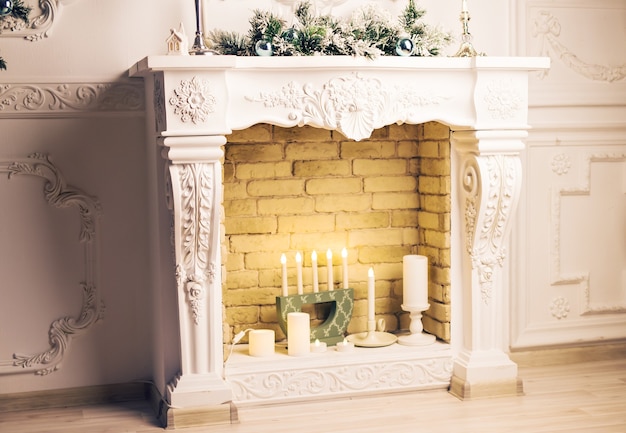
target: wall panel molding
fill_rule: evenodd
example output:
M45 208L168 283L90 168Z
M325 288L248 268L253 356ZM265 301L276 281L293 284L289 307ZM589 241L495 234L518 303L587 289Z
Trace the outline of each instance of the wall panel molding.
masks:
M32 42L41 40L48 37L62 12L63 6L77 0L40 0L36 2L32 0L25 0L25 4L32 7L29 25L20 20L17 20L9 16L0 21L0 37L18 37Z
M69 117L73 118L78 116L108 113L112 114L125 115L131 114L143 116L145 106L143 84L139 82L125 81L123 82L79 83L0 83L0 119L4 118L55 117Z
M37 375L47 375L57 370L67 353L73 338L83 334L97 322L103 318L104 306L99 297L97 282L97 261L96 257L98 233L97 219L100 213L100 205L98 200L88 195L79 189L67 184L62 174L46 155L35 153L26 158L8 161L0 160L0 173L7 174L9 179L21 176L34 176L44 180L44 195L49 205L59 208L74 208L79 214L80 226L79 241L83 246L85 268L84 273L84 280L79 283L82 294L82 307L78 316L66 316L52 322L48 332L49 348L37 354L25 354L15 353L12 360L0 360L0 375L20 373L33 373Z

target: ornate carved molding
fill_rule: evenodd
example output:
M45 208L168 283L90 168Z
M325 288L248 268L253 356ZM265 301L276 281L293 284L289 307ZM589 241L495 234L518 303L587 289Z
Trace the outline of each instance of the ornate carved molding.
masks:
M195 325L199 324L207 295L206 290L206 283L212 283L216 273L214 256L215 250L213 239L217 231L214 226L215 198L215 173L211 164L182 164L170 166L171 179L177 179L176 189L180 191L178 195L180 202L177 211L176 238L179 243L179 252L176 258L178 290L185 294L185 298L190 309Z
M527 102L520 89L516 88L512 80L492 80L487 86L487 92L484 98L490 114L493 119L506 120L513 118L518 112L527 108Z
M471 156L466 159L462 175L462 185L466 195L465 200L465 236L466 250L471 258L473 267L478 273L482 299L487 305L492 297L494 268L501 267L506 258L506 251L504 245L504 240L507 233L506 229L515 207L517 192L521 170L518 156L501 155Z
M366 78L357 73L331 79L318 88L310 83L302 84L292 81L283 86L281 90L273 92L261 92L255 97L247 97L249 101L260 102L267 108L284 107L292 110L289 116L290 120L297 121L300 126L305 124L338 131L347 137L358 141L369 137L373 130L389 123L385 119L390 118L402 123L413 117L414 113L427 107L440 104L451 97L441 91L427 90L408 83L391 86L376 78Z
M209 81L195 76L190 80L182 80L178 88L174 90L174 95L169 100L170 105L174 105L174 113L180 116L181 122L186 122L191 121L196 124L206 121L207 117L215 111L216 103L216 99L211 90L211 85Z
M391 390L428 389L448 386L452 372L452 360L448 357L443 357L435 352L427 359L402 357L406 359L393 359L393 355L387 359L371 360L364 354L350 360L338 359L311 367L303 366L296 368L290 363L277 359L272 362L273 368L260 367L257 372L239 371L239 365L226 371L226 378L233 390L233 401L240 403L266 402L303 399L317 397L335 397L343 395L353 395L365 392L382 392ZM337 353L329 352L328 357L336 358Z
M9 178L26 175L39 177L45 180L44 195L49 204L58 208L72 207L78 211L80 218L80 230L79 241L84 245L85 265L85 281L81 282L83 301L81 311L78 317L67 316L54 321L48 330L50 348L35 355L13 354L13 361L0 361L0 374L32 372L38 375L46 375L57 370L68 350L72 339L86 332L91 326L102 318L104 307L99 298L96 281L96 269L95 255L98 233L96 221L101 208L98 201L78 189L67 184L57 167L53 165L46 155L33 154L29 158L15 161L0 161L0 173L7 173Z
M563 64L578 74L590 80L612 82L621 80L626 78L626 64L614 67L603 65L588 63L580 59L577 55L558 40L561 32L561 25L558 19L554 15L547 11L540 11L534 21L533 36L540 38L540 46L539 55L560 59ZM547 76L548 70L538 73L543 77Z
M5 17L0 23L0 37L21 37L29 41L37 41L48 37L55 23L55 21L60 15L63 5L71 3L76 0L39 0L37 6L33 6L33 10L39 9L40 14L30 18L30 24L26 25L23 21L14 19L11 17Z
M77 113L86 112L132 112L143 113L145 107L143 86L139 83L70 83L24 84L0 84L0 117L16 116L25 117L33 115L64 116L70 115L74 117Z
M559 320L563 319L567 317L570 311L570 304L567 298L560 296L553 299L549 306L552 316Z

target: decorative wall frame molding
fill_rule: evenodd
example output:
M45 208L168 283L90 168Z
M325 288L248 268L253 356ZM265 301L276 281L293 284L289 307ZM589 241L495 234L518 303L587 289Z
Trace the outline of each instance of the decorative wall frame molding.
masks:
M11 161L0 161L0 173L6 173L10 179L14 177L27 175L41 178L45 181L44 194L49 205L59 208L73 207L78 211L80 219L79 243L83 244L85 269L84 268L84 281L80 282L83 298L80 314L76 317L66 316L52 322L48 333L50 348L37 354L23 354L15 353L12 360L0 360L0 375L20 373L32 373L43 376L58 370L69 349L72 339L87 332L94 324L103 318L104 306L100 299L97 287L97 262L96 257L98 234L97 219L100 212L100 205L98 201L75 187L68 185L59 170L46 155L35 153L28 158Z
M142 83L128 82L112 82L108 83L31 83L0 84L0 118L7 117L39 117L43 115L47 117L76 117L77 114L110 112L133 113L144 116L145 101Z
M559 60L568 68L587 79L595 81L603 81L611 83L626 78L626 64L613 67L606 65L596 64L585 62L572 50L559 41L561 30L561 25L558 18L548 11L543 10L538 13L534 20L533 36L540 38L540 49L538 55L549 57L554 60ZM549 71L540 71L540 76L545 77Z
M566 273L562 271L561 245L562 231L561 227L562 215L562 198L566 196L587 196L591 194L591 167L594 162L626 162L626 154L622 153L599 153L587 155L582 163L583 169L582 184L572 187L554 188L551 200L552 204L551 215L552 225L551 256L552 262L550 280L551 286L574 284L579 285L583 298L583 303L581 315L608 313L626 313L626 303L605 305L594 305L591 300L591 292L589 272ZM555 172L558 176L560 173Z
M77 0L39 0L36 5L31 5L33 10L29 25L20 20L16 20L11 17L5 17L0 23L0 37L19 37L32 42L37 41L48 37L65 4L69 4ZM39 9L39 14L37 15L37 9ZM26 3L35 3L33 1Z

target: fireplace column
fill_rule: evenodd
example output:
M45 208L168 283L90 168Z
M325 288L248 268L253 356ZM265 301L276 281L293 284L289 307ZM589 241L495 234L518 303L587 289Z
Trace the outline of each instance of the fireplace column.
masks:
M220 209L221 203L223 146L226 142L225 136L176 136L159 138L162 154L168 161L168 180L166 201L173 215L172 239L174 244L175 272L180 340L180 373L168 384L166 397L175 412L167 417L175 417L177 407L189 410L218 406L232 401L232 390L223 380L222 318L221 313L222 299L220 245ZM223 410L227 413L231 410L226 406Z
M522 141L528 134L525 130L457 131L452 133L452 144L456 158L456 202L454 206L458 213L461 243L461 287L455 295L462 296L462 329L461 334L462 344L454 363L450 392L460 398L465 398L505 395L514 395L522 393L522 383L517 376L517 366L505 352L508 317L506 301L509 287L504 275L505 263L511 263L506 247L511 225L520 195L522 170L519 152L525 147Z

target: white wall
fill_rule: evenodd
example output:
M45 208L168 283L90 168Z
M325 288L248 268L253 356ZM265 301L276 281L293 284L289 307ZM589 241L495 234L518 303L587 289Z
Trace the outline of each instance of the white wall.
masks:
M78 237L78 216L74 209L56 209L43 199L43 179L35 177L0 178L0 277L0 394L158 378L160 389L177 368L176 336L167 321L176 315L175 305L152 305L149 257L154 247L147 235L148 177L152 168L145 145L141 82L126 79L126 71L135 62L148 55L165 53L168 31L182 21L191 36L195 25L192 0L47 0L57 11L47 37L33 43L3 31L0 50L10 69L0 72L0 161L23 159L33 152L47 153L67 182L96 198L102 206L97 254L98 292L105 306L103 319L73 340L59 370L48 375L4 374L14 352L36 353L48 349L47 333L51 323L60 317L78 315L82 302L80 285L86 262ZM554 187L580 185L585 180L584 169L590 155L624 154L626 81L596 80L577 73L552 51L542 51L532 30L539 10L552 10L564 29L558 39L585 62L614 66L625 65L624 1L511 1L469 0L475 48L490 55L551 55L554 66L547 77L532 77L532 123L537 127L530 137L526 158L527 182L514 251L521 268L510 270L515 284L512 344L517 347L568 342L589 322L601 323L586 339L593 341L608 337L625 337L622 310L599 315L580 315L580 283L555 283L549 275L554 262L550 232L558 221L573 225L585 207L583 194L566 198L569 214L554 215L549 199ZM600 170L592 172L593 198L597 189L610 195L602 202L612 217L582 231L601 230L601 236L568 236L567 250L587 250L586 255L568 256L561 266L564 272L579 273L589 269L583 261L594 258L606 242L615 241L612 261L593 261L606 278L600 285L591 278L591 293L607 305L623 305L626 278L624 268L625 161L619 157L590 164ZM222 28L231 25L246 28L249 15L241 11L263 5L253 0L207 0L207 24ZM426 20L458 34L460 1L423 0L417 3L428 9ZM555 176L546 162L563 153L572 160L570 178ZM564 296L572 302L569 316L558 320L547 309L555 297ZM171 346L152 347L153 332L169 332ZM44 96L44 104L27 105L22 98L27 94ZM94 100L82 97L81 88L100 96ZM389 1L390 10L405 7L401 0ZM574 29L589 25L584 37ZM446 52L453 55L458 45L456 41ZM117 85L107 91L102 85Z
M548 75L531 75L530 122L532 126L525 158L526 182L517 233L515 284L511 344L515 348L594 342L626 337L626 28L626 2L619 0L582 1L570 0L546 1L530 0L518 4L516 16L520 31L517 46L520 55L549 56L553 61Z

